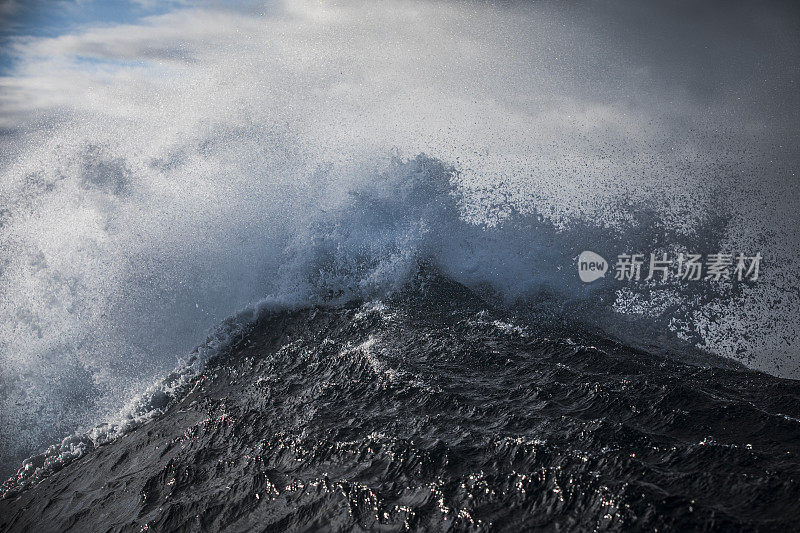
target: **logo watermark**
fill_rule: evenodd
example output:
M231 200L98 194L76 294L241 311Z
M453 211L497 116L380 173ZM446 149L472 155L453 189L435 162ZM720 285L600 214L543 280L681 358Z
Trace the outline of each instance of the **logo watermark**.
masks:
M578 257L578 270L581 281L589 283L603 277L608 269L608 264L603 257L596 253L591 251L583 251Z
M671 279L685 281L755 281L759 278L762 256L759 252L752 256L741 253L720 253L707 254L680 253L671 258L668 253L649 253L649 261L643 253L619 254L613 267L613 279L621 281L647 281L655 279L666 280ZM578 273L582 282L590 283L604 277L611 265L600 255L591 251L584 251L577 257Z

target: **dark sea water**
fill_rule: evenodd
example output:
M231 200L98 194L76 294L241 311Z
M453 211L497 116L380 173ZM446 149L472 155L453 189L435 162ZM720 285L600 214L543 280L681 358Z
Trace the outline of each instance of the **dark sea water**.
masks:
M39 456L5 485L0 505L0 531L622 531L787 531L800 529L800 384L729 365L698 365L632 348L566 323L520 323L457 283L425 271L404 289L378 302L262 314L241 329L205 368L172 396L164 396L160 415L106 444L89 448L76 460Z

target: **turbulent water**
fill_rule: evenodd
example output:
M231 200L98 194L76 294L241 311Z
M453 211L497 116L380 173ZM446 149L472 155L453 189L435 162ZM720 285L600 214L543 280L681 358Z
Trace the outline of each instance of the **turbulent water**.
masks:
M800 138L800 30L795 2L722 1L480 2L406 0L81 1L0 1L0 481L0 530L389 529L799 529L797 502L800 353L800 190L797 186ZM763 257L759 279L615 279L614 264L621 253L655 257L721 253ZM604 257L611 267L603 279L582 283L576 261L586 250Z
M86 453L76 461L53 461L59 451L34 459L5 488L0 505L0 529L49 531L350 530L653 530L674 529L786 531L800 527L800 462L800 384L729 365L693 366L677 356L654 355L586 331L568 321L525 321L500 311L464 287L424 268L408 285L384 300L283 312L261 311L254 321L230 324L228 341L172 398L165 398L153 420L99 447L86 438Z

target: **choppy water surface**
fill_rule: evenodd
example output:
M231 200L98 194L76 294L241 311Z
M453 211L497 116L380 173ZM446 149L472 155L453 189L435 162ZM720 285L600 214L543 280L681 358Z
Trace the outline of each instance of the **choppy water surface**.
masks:
M33 527L56 530L302 530L326 528L338 530L616 530L623 529L790 530L800 525L796 503L800 494L800 384L739 368L701 367L635 350L566 325L518 324L455 283L430 273L420 275L408 288L382 302L265 314L243 330L156 419L90 452L27 490L23 474L0 502L0 530L9 531Z

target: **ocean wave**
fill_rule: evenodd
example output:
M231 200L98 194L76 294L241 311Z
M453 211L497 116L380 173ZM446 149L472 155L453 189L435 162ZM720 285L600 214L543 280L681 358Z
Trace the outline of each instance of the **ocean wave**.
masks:
M756 98L763 86L740 92L754 99L745 106L726 89L741 84L742 48L728 61L701 62L701 31L674 33L654 15L628 23L639 11L574 10L555 3L443 4L401 1L364 6L360 3L273 2L261 9L167 3L142 20L64 28L65 34L14 39L14 59L0 80L0 423L0 476L11 475L24 458L73 433L85 434L156 383L227 317L260 304L295 307L379 298L401 286L424 261L496 304L555 327L569 317L648 350L692 349L724 356L780 376L798 377L797 230L798 197L789 142L797 129L780 101L793 91L784 69L793 60L773 25L748 25L747 32L765 51L748 83L770 78L775 98ZM586 249L610 259L621 253L764 253L764 268L758 284L580 283L573 258ZM698 63L667 61L655 42L677 46ZM654 83L648 73L656 64L675 85ZM598 50L599 69L587 69L585 50ZM763 11L776 29L792 19ZM709 67L722 75L723 82L710 82ZM648 32L611 31L646 25ZM714 17L714 24L732 24L732 18Z
M532 321L547 320L556 324L568 315L621 338L626 343L651 349L698 349L745 360L751 353L725 350L724 338L741 338L754 326L730 314L739 302L755 303L753 294L731 284L648 284L621 286L610 283L583 285L575 273L575 257L586 248L608 255L614 250L681 249L724 245L725 216L713 217L693 234L673 230L653 220L642 206L637 212L643 221L631 235L578 218L565 228L533 211L508 210L501 220L480 223L466 216L459 172L445 162L422 155L410 159L394 157L341 169L316 170L314 183L287 196L304 198L288 206L285 198L261 214L238 204L251 202L246 196L213 217L195 212L171 230L167 213L157 229L124 225L139 207L134 185L94 190L99 175L112 174L126 165L92 150L77 155L85 170L74 175L77 182L53 183L54 190L77 186L82 202L91 202L93 219L70 245L80 257L55 258L49 253L63 249L56 243L33 243L51 234L28 215L11 221L5 244L20 238L36 253L15 256L21 262L2 273L17 284L3 304L15 323L6 323L5 366L4 412L14 414L3 421L3 432L12 443L21 426L40 428L37 446L74 431L75 421L51 422L39 416L41 405L63 404L59 411L79 411L83 427L114 418L126 401L157 383L154 400L172 386L157 377L168 373L170 359L203 328L213 329L215 320L238 309L266 307L306 307L380 298L403 286L422 264L429 264L497 304L517 309ZM76 397L73 391L88 386L83 378L69 386L70 394L54 398L50 382L62 379L66 363L88 373L98 389ZM70 456L89 444L84 439L68 440L25 464L34 470L57 455ZM157 410L131 406L129 420L109 424L88 439L95 444ZM722 333L707 321L708 312L728 318ZM140 238L143 231L168 238L164 243ZM88 271L74 271L81 258L91 260ZM16 457L31 446L25 440L17 446ZM220 233L232 223L238 225L230 235ZM46 192L36 202L57 201L58 195L49 200ZM56 246L46 254L39 246Z

